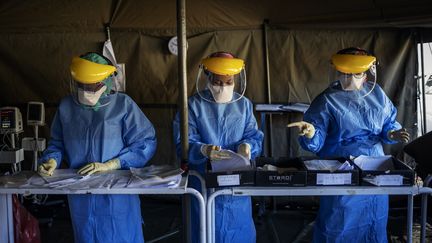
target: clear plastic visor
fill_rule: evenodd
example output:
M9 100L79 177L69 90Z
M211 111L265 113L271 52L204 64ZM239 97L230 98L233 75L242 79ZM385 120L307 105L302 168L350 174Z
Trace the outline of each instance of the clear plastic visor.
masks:
M112 87L112 78L110 77L101 82L99 82L92 84L84 84L79 82L75 80L71 77L70 82L70 88L71 94L75 102L86 107L90 107L91 108L95 107L99 107L107 105L110 101L106 97L112 90L111 85Z
M204 69L203 65L201 65L198 72L197 76L196 85L196 89L201 98L209 102L224 104L231 103L237 101L242 98L245 92L246 88L246 73L244 67L238 74L230 75L218 75Z
M372 65L369 69L364 72L358 73L346 73L340 72L335 69L333 65L330 65L329 76L329 84L340 84L341 89L345 91L357 91L365 89L365 85L372 85L370 89L364 96L369 95L375 87L376 83L376 66Z

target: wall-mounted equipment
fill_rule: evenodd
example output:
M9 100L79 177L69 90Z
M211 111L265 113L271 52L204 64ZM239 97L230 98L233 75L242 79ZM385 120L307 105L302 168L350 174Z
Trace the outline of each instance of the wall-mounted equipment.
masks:
M0 109L0 134L19 133L23 131L23 125L22 118L20 110L16 107L3 107L1 108Z

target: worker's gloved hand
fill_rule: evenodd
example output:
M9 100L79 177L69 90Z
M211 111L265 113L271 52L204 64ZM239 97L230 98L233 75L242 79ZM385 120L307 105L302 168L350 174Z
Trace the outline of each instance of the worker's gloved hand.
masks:
M40 165L39 165L37 170L40 175L43 176L52 176L53 173L57 166L57 163L55 159L50 159L44 163Z
M80 169L78 170L78 174L85 175L90 175L97 172L107 171L120 169L121 167L120 160L118 159L114 159L110 160L106 161L108 162L102 163L96 162L90 163L84 166Z
M248 144L247 143L243 143L238 146L237 153L241 155L250 160L251 158L251 146Z
M311 124L307 122L301 121L300 122L296 122L288 124L287 127L298 127L300 130L299 135L301 136L305 136L310 139L314 136L315 132L315 127Z
M209 144L207 145L202 145L201 148L201 153L205 156L211 160L218 160L227 159L231 158L231 156L225 152L223 152L221 151L221 147L219 146Z
M391 140L399 142L408 143L410 139L410 135L405 128L403 128L395 131L393 130L388 132L388 138Z

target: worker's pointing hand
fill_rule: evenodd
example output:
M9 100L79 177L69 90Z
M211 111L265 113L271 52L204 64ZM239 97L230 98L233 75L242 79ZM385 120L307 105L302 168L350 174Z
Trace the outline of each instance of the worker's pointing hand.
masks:
M305 136L310 139L314 136L315 132L315 129L313 125L307 122L301 121L300 122L296 122L288 124L287 127L298 127L300 131L299 134L301 136Z

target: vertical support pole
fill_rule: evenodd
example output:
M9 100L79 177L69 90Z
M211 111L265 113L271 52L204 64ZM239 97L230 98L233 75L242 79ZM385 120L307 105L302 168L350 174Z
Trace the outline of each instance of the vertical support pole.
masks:
M39 148L38 143L38 127L36 124L34 129L35 133L35 138L33 151L34 161L33 167L34 171L37 171L37 169L38 163L37 165L38 159L38 152Z
M423 113L423 125L423 134L427 133L428 132L427 128L426 109L426 101L425 94L426 96L425 87L425 83L424 64L424 60L423 39L423 35L421 31L420 34L420 41L421 47L420 45L421 59L421 72L422 90L422 95Z
M267 103L270 104L272 103L271 96L271 91L270 70L269 60L268 39L268 20L264 20L263 27L263 36L264 38L263 43L264 47L265 65L266 79L267 99ZM268 152L264 155L271 157L272 157L273 153L272 152L272 114L268 114L269 116L268 122L267 125L267 148Z
M178 67L179 93L178 107L180 112L180 123L181 129L180 134L182 151L181 162L181 166L184 170L188 170L188 152L189 148L188 137L188 118L187 95L187 50L186 27L186 0L177 0L177 29L178 51ZM191 242L191 233L190 206L191 199L189 195L184 195L182 201L183 223L183 242L187 243Z

